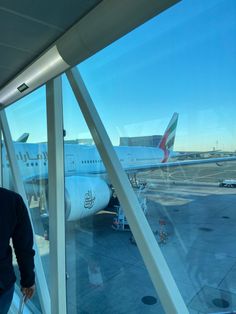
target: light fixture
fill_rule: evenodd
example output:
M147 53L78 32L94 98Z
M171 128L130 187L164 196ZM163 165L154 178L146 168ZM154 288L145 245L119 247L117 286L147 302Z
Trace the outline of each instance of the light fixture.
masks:
M24 83L22 84L18 87L17 88L21 93L28 89L29 87Z

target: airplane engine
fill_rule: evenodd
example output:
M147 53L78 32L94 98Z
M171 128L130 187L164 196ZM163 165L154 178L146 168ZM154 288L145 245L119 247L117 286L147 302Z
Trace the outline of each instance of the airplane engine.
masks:
M102 179L98 177L71 176L65 178L65 197L66 217L67 221L72 221L80 219L93 214L105 208L108 204L111 197L111 191L109 187L106 182Z

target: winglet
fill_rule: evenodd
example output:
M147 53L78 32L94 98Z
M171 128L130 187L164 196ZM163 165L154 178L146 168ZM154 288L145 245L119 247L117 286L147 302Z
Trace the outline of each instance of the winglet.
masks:
M26 143L28 139L29 135L29 133L24 133L15 141L18 142Z
M178 120L178 113L175 112L172 117L170 121L160 142L159 147L159 148L163 150L164 154L164 158L163 158L162 162L166 162L168 160L169 156L170 153L173 149L175 138L176 129Z

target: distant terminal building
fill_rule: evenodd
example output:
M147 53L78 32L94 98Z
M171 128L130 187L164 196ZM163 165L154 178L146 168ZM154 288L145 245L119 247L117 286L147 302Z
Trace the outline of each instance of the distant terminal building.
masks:
M79 139L69 140L65 140L65 143L68 144L72 144L87 145L94 145L94 142L92 138L87 138L85 139Z
M162 135L152 135L150 136L131 137L121 137L120 140L120 146L136 146L153 147L157 147L159 144L162 137Z

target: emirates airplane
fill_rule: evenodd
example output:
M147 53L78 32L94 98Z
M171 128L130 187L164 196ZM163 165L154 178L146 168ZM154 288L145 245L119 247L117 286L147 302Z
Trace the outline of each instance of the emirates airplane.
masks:
M111 189L105 167L95 146L89 146L74 144L65 144L65 186L66 214L67 220L76 220L93 214L101 210L106 208L112 196ZM236 156L230 157L215 158L192 160L170 161L171 158L180 156L183 157L183 154L173 151L176 130L178 119L178 114L174 113L162 138L158 147L118 146L113 146L123 167L126 172L134 174L141 171L163 168L183 166L210 163L216 163L236 160ZM23 142L14 142L15 153L18 161L23 180L25 184L26 193L30 196L35 195L39 195L41 186L47 187L48 171L48 157L46 144L34 144ZM3 147L3 170L4 186L11 187L11 177L9 165L4 144ZM192 154L185 154L186 157Z

